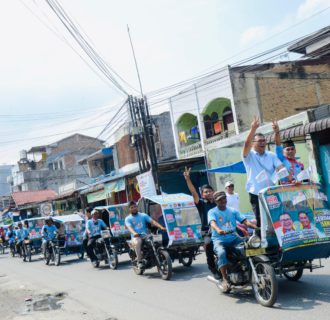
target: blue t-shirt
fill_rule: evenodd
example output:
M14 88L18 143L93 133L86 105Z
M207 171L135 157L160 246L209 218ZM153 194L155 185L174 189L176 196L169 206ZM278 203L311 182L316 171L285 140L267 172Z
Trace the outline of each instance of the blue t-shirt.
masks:
M6 233L6 238L10 240L15 240L16 235L15 230L10 231L9 229Z
M16 236L20 241L26 239L24 238L28 238L29 234L29 231L25 228L23 227L21 230L20 228L15 231L16 235Z
M107 227L107 226L103 220L99 219L96 220L90 219L87 221L86 228L87 229L91 232L89 235L91 237L99 236L101 234L101 230L106 229Z
M235 232L236 228L236 221L242 223L246 218L238 211L232 208L228 207L223 211L218 209L218 207L215 207L208 212L208 222L215 221L217 225L221 230L228 231L233 231ZM223 243L230 242L236 239L237 237L236 233L231 233L226 235L219 235L216 231L212 229L212 237L211 235L212 240L216 240Z
M51 226L45 225L42 228L42 233L44 240L50 240L54 239L56 234L57 230L56 226L53 223Z
M303 170L304 170L304 165L296 160L291 161L283 155L283 148L281 145L277 145L275 149L276 150L276 154L277 156L286 168L287 170L290 174L292 178L292 179L296 180L297 179L297 175ZM281 179L282 182L289 182L288 177Z
M152 221L151 217L144 213L140 213L140 212L135 215L135 216L131 214L125 218L125 225L134 229L135 232L139 234L146 234L147 232L147 223L149 223Z

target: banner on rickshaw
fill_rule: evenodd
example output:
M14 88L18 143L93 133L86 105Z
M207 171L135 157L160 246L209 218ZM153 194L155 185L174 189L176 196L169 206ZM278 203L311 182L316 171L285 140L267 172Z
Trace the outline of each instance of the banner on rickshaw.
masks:
M42 218L38 219L28 219L29 231L29 235L30 239L41 239L42 237L42 228L44 224L44 219Z
M279 186L271 187L262 194L278 241L283 250L293 249L292 248L314 244L322 243L330 241L330 213L329 206L326 195L318 185L305 184L298 186Z
M128 235L130 235L130 232L125 227L125 217L129 215L128 210L128 205L120 205L116 206L111 206L107 207L107 211L109 212L109 222L112 234L116 237Z
M81 245L83 241L83 236L85 227L84 226L84 221L69 221L64 223L66 239L66 244L69 246L74 246Z
M199 242L202 240L201 229L201 223L199 215L197 210L195 206L187 207L182 206L179 202L178 204L174 204L169 208L163 208L163 214L165 218L166 222L169 239L169 244L184 242L184 243L191 242Z

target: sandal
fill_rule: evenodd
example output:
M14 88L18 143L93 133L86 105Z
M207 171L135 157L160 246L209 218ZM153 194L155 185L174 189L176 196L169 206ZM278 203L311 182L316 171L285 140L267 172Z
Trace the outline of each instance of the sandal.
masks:
M224 280L223 280L221 284L221 286L223 290L224 293L226 293L230 291L231 289L230 283L228 281Z

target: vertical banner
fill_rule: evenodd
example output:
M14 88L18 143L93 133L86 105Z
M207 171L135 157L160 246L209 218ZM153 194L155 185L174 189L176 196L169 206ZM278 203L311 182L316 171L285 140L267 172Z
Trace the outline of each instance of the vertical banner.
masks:
M157 195L154 179L151 171L147 171L149 172L146 172L135 177L137 178L138 184L141 197L148 197Z

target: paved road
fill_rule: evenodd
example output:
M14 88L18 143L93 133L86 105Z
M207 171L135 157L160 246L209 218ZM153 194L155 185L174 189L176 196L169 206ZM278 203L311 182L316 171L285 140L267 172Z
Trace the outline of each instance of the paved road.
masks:
M324 268L316 270L312 273L307 272L298 283L290 282L284 279L279 279L279 295L278 300L274 308L264 308L256 303L250 290L228 295L221 294L213 283L206 281L207 272L204 255L202 253L189 269L176 263L172 280L166 281L160 279L155 269L149 270L142 276L137 276L131 269L127 254L120 257L119 269L114 271L105 268L93 269L88 261L77 262L69 257L64 258L62 263L59 267L51 266L45 266L41 260L28 263L24 263L19 259L0 255L0 273L17 280L27 281L35 286L51 291L64 291L68 293L68 297L89 311L90 319L101 319L97 317L93 318L93 313L107 315L106 319L130 320L149 319L171 319L175 320L182 319L210 320L219 319L223 320L230 319L278 319L293 320L329 319L330 301L330 260L323 260Z

